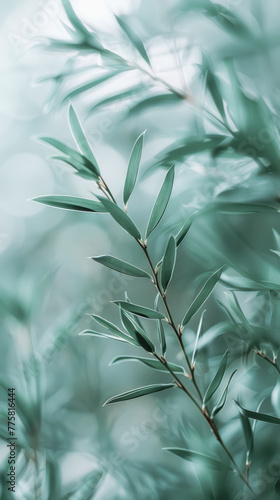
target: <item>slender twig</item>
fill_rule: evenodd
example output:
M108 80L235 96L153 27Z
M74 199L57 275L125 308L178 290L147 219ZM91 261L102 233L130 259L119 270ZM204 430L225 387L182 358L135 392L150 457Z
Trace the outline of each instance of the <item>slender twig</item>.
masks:
M280 370L276 362L276 360L272 359L268 356L262 351L255 351L257 355L264 359L274 367L278 373L279 374L280 374Z

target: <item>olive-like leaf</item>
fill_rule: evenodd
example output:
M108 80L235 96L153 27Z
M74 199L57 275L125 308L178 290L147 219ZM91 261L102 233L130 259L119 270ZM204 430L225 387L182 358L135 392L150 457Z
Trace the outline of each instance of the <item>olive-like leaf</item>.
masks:
M62 103L71 99L82 93L86 92L91 89L110 79L119 74L120 74L120 71L112 71L114 72L110 72L103 75L98 78L92 79L86 83L75 88L68 92L64 97L62 101Z
M94 165L95 169L95 173L99 176L100 172L97 161L92 151L86 138L85 132L83 130L72 104L69 109L69 120L72 133L78 147L83 155L90 160L90 162Z
M143 99L132 106L129 110L127 114L129 116L133 116L137 113L144 111L145 109L149 109L153 107L162 106L173 105L171 104L182 102L182 96L176 93L165 93L148 97L145 99Z
M143 43L141 39L121 17L115 16L120 26L131 42L138 52L150 67L151 64L147 53Z
M135 266L115 257L107 255L102 255L104 256L90 257L90 258L95 261L109 268L124 274L136 277L142 277L151 279L151 276L146 272Z
M196 353L197 351L198 341L200 337L202 332L203 320L204 315L206 311L207 310L204 310L201 315L198 328L194 347L192 356L191 365L193 368L195 364Z
M102 203L106 209L121 227L127 231L130 235L139 240L141 240L141 235L139 231L129 216L114 203L106 198L98 196L96 196Z
M156 227L159 223L165 211L171 195L174 179L174 164L168 171L160 191L153 207L146 231L146 239Z
M89 316L112 333L117 336L125 340L126 340L135 345L139 344L132 338L121 331L117 326L105 319L95 314L90 314Z
M183 225L179 232L178 233L175 238L176 242L176 246L178 247L181 243L187 234L191 227L195 217L196 211L195 213L191 215Z
M161 313L152 309L137 305L133 303L122 301L114 301L112 302L118 305L122 307L121 308L135 315L149 319L165 319L165 316Z
M253 452L253 433L251 425L249 418L242 413L240 411L240 416L244 434L246 442L247 449L246 460L248 462L250 462L251 456Z
M161 349L161 352L162 356L165 356L167 348L166 341L166 339L163 325L161 320L158 320L157 323L157 331ZM159 293L158 293L155 299L154 304L154 308L157 312L159 310L158 306L158 302L160 295Z
M161 282L163 290L165 291L172 277L175 265L176 259L176 242L174 236L171 235L169 239L163 259L162 265L161 276Z
M104 406L113 403L120 402L137 398L142 396L172 388L177 387L173 384L168 383L170 384L156 384L142 387L128 391L110 398L102 405Z
M134 145L130 156L128 168L126 177L125 182L123 196L124 205L126 206L134 188L136 181L140 162L142 153L144 137L145 132L143 132L137 139Z
M196 463L202 463L211 469L215 470L228 469L232 468L224 462L212 457L192 450L180 448L163 448L163 450L170 452L188 461Z
M241 413L247 417L247 418L252 419L259 421L276 424L280 425L280 418L275 417L271 415L265 414L258 412L251 411L244 408L235 400L234 399L235 402L239 407Z
M134 338L138 346L140 346L148 352L150 353L155 352L155 347L144 330L142 328L136 321L123 310L121 308L121 319L124 326L130 336Z
M194 300L187 312L182 322L182 326L185 327L191 319L196 313L204 303L212 292L219 280L225 267L223 266L211 275L202 288Z
M213 417L219 413L223 408L226 402L229 386L233 377L235 374L237 370L237 368L230 376L226 386L217 403L214 407L212 411L211 416Z
M227 365L228 351L226 351L222 359L218 369L213 379L207 389L205 395L203 399L203 404L206 405L214 394L220 385L222 381L226 368Z
M79 333L79 336L89 336L94 337L105 338L129 343L135 345L132 341L131 343L129 336L124 334L124 338L119 337L121 336L116 336L108 334L103 332L99 332L94 330L88 329L86 329ZM133 339L131 339L131 340L135 340Z
M118 356L112 360L110 364L116 364L121 362L130 361L138 361L158 371L160 371L164 372L168 371L167 367L164 364L157 360L146 358L134 356ZM172 369L174 373L180 374L184 374L186 373L183 367L180 366L176 364L168 362L168 366Z
M76 197L64 195L45 195L34 198L33 197L33 201L49 206L66 210L85 212L90 212L103 213L107 212L107 211L103 204L92 200Z

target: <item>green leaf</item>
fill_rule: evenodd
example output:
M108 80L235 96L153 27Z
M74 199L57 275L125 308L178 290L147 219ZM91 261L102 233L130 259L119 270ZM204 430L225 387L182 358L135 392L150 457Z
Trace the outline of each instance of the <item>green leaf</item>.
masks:
M79 121L72 104L69 109L69 120L72 133L78 147L83 155L88 158L95 168L94 173L99 176L100 170L98 164L86 138L86 136Z
M196 463L202 463L206 466L213 470L230 469L231 467L224 462L217 459L192 450L180 448L163 448L164 450L172 453L188 461Z
M161 320L158 320L157 323L157 331L161 349L161 353L165 358L166 350L167 350L166 339L163 325ZM159 310L158 307L158 302L160 294L158 293L155 299L154 304L154 308L157 312Z
M90 112L91 112L99 108L118 101L122 102L123 100L128 99L139 93L147 90L147 86L141 83L141 84L135 86L130 89L123 92L118 93L99 101L93 106L91 107Z
M124 334L124 338L122 338L118 336L111 335L103 332L99 332L94 330L88 329L86 329L79 333L79 336L89 336L103 338L111 339L123 342L126 342L132 344L134 343L130 341L130 337Z
M140 161L142 153L144 136L145 132L143 132L137 139L133 147L130 158L126 177L125 182L123 197L124 205L127 206L128 201L133 190L136 182Z
M165 211L171 195L174 179L174 164L169 170L166 175L165 179L160 191L153 207L146 231L146 239L156 227L159 223Z
M233 377L235 374L237 370L237 368L231 375L226 386L217 403L213 409L211 416L213 417L219 413L223 408L226 402L229 386Z
M146 272L133 265L112 256L106 255L95 257L89 257L93 260L109 268L124 274L136 277L142 277L151 279L151 276Z
M247 452L246 461L249 463L251 459L251 456L253 452L253 434L251 425L250 421L247 416L246 416L240 412L240 416L244 434L246 442L247 448Z
M65 158L64 161L68 163L75 168L79 173L86 174L91 177L98 181L100 177L96 173L96 167L91 163L89 159L84 156L77 151L58 140L54 138L48 137L39 137L39 140L44 142L59 150L61 152L65 154L69 158Z
M276 424L280 424L280 418L275 417L270 415L252 411L245 409L235 400L234 400L237 405L239 406L240 410L240 411L245 417L259 421Z
M97 471L93 471L95 472L91 472L82 478L79 482L73 493L68 497L67 495L67 500L92 500L97 492L101 480L103 476L103 472ZM53 496L50 498L54 498Z
M136 315L142 317L149 319L165 319L165 316L161 313L152 309L151 309L141 306L129 302L121 301L114 301L112 302L120 306L124 310Z
M80 85L68 92L64 97L62 101L62 103L71 99L82 93L86 92L91 89L94 88L99 85L119 74L120 74L120 71L113 71L99 77L100 78L93 79L82 85Z
M89 170L82 164L79 161L71 159L70 157L58 156L54 156L49 159L54 160L56 160L64 163L72 167L77 171L74 173L85 179L98 181L99 179L97 175L93 174L92 170Z
M110 364L114 364L126 361L138 361L150 367L159 371L164 372L168 371L168 370L165 365L160 362L160 361L147 358L140 357L134 356L118 356L112 360ZM175 373L180 374L185 374L185 372L184 368L176 364L170 363L168 361L168 365Z
M106 198L102 197L96 196L102 203L106 209L121 227L127 231L130 235L139 240L141 240L141 235L139 231L129 216L114 203Z
M153 384L155 385L151 385L142 387L128 391L110 398L102 405L104 406L113 403L120 402L133 399L136 398L149 394L162 391L166 389L173 388L176 386L173 384Z
M131 107L128 112L128 116L130 116L147 109L158 106L162 106L173 105L171 104L182 102L182 97L179 95L175 93L167 93L165 94L155 95L142 100Z
M78 211L83 212L88 212L105 213L107 209L100 203L92 200L76 197L64 195L44 195L34 198L33 197L33 201L49 206L66 210Z
M196 213L191 215L184 224L178 233L175 238L176 242L176 246L178 247L181 243L187 234L192 225L193 221L197 212Z
M92 318L101 325L110 331L110 332L124 340L128 341L135 345L139 345L135 342L134 338L132 338L128 336L124 333L116 326L112 323L105 319L95 314L90 314L91 319Z
M66 13L71 23L76 30L84 35L86 38L91 36L91 34L77 16L69 0L62 0L62 3Z
M197 332L194 348L192 356L191 366L194 367L195 363L196 354L197 350L198 341L202 332L203 320L204 315L206 311L207 310L204 310L201 315Z
M123 310L121 308L121 319L124 326L130 336L134 338L138 346L140 346L148 352L155 352L155 347L144 330L142 328L136 321Z
M216 374L208 387L204 397L203 400L203 404L206 405L214 394L220 385L222 381L226 368L227 365L228 351L226 351L222 359Z
M171 235L169 239L163 259L161 275L161 282L163 290L165 291L172 277L175 265L176 259L176 242L174 236Z
M210 278L206 282L194 300L187 312L182 322L182 326L185 327L200 308L204 303L212 292L218 282L225 267L223 266L210 276Z
M222 202L217 202L212 204L201 212L209 212L209 210L213 210L221 213L228 214L246 214L262 212L269 212L278 211L278 208L273 206L263 204L249 203L228 202L224 202L220 201Z
M221 91L218 80L214 73L211 71L209 62L206 57L204 53L203 55L202 66L206 80L206 84L208 89L215 104L220 114L226 122L226 118L223 101L221 94Z
M116 15L116 19L118 22L120 26L131 42L138 52L146 62L150 67L152 65L151 64L147 53L143 43L139 36L136 34L124 20Z

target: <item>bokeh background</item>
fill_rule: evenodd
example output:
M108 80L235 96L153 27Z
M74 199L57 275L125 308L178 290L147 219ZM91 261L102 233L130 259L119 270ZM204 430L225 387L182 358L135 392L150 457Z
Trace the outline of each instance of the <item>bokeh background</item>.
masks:
M64 37L67 17L60 1L17 0L1 4L0 117L1 153L0 240L1 262L1 436L6 434L6 385L14 385L20 414L17 420L18 451L16 499L137 499L142 500L250 498L236 476L208 470L202 465L185 462L161 449L174 445L215 454L224 461L223 452L190 402L178 390L102 408L108 397L138 386L170 381L167 375L159 374L135 362L109 366L115 355L134 353L134 349L112 341L77 336L82 330L95 327L87 313L96 313L118 323L118 311L110 301L123 298L126 290L132 301L152 308L155 292L152 285L107 270L86 257L109 253L144 268L146 264L137 245L105 215L68 212L45 207L29 200L42 194L64 194L89 197L96 190L92 182L80 178L51 158L52 151L36 139L42 135L51 135L75 147L68 125L68 100L62 104L64 96L102 70L103 61L99 55L46 49L41 46L46 38ZM195 223L181 246L169 297L177 324L211 271L226 263L230 269L205 306L204 335L196 368L202 387L206 388L224 351L228 348L231 355L229 373L238 368L228 402L219 420L223 435L243 468L245 463L245 443L237 408L231 398L237 398L254 411L264 398L263 411L280 416L278 375L272 366L253 354L243 357L248 347L228 325L228 317L218 301L225 303L225 291L234 288L248 322L261 330L269 355L272 341L278 350L280 277L278 248L279 212L225 214L208 209L215 199L236 202L259 202L275 206L279 203L279 4L275 1L230 0L218 3L239 16L243 29L230 18L213 15L210 2L104 0L71 2L78 15L104 37L109 46L133 62L139 56L121 33L113 14L123 15L144 38L157 76L192 94L193 102L160 103L134 111L133 106L148 94L155 83L144 72L126 75L76 96L73 101L103 173L115 196L120 200L129 156L134 140L147 128L141 168L141 179L131 201L131 215L143 230L166 170L161 152L177 141L179 145L206 134L220 134L217 121L208 121L202 109L205 103L212 114L216 110L200 76L201 54L207 52L223 91L223 99L232 110L239 99L224 62L233 60L246 97L259 104L249 109L243 101L245 144L219 151L208 148L177 158L174 191L165 218L151 239L151 251L154 263L161 258L169 233L176 234L188 216L203 208L207 208ZM274 487L280 477L279 433L271 426L257 425L251 483L264 499L278 498ZM97 102L127 87L132 82L143 87L139 96L90 111ZM2 500L11 498L6 486L7 448L4 439L1 443ZM187 348L191 354L199 319L197 315L183 333ZM172 332L166 329L170 360L183 363ZM153 325L146 323L150 335L156 339ZM243 22L250 34L245 36Z

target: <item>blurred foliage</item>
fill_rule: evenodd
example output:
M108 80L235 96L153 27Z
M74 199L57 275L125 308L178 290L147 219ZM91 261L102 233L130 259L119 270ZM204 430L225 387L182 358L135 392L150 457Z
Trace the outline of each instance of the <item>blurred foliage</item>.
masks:
M278 63L280 41L278 23L280 8L275 2L229 0L222 2L206 0L119 2L106 11L105 23L95 21L101 6L62 0L63 7L55 17L56 23L34 38L34 47L15 65L27 64L29 81L33 75L39 95L35 119L32 113L27 126L15 127L11 120L3 126L3 192L1 204L6 219L1 226L2 259L1 312L2 322L1 389L1 499L12 498L7 489L7 387L16 387L17 483L15 499L81 499L226 499L279 499L280 470L279 437L275 430L280 421L279 344L278 336L280 284L279 170ZM57 151L46 161L41 142ZM46 90L50 90L44 116L41 107ZM49 207L29 204L24 200L31 197ZM41 140L26 144L26 137L37 135ZM18 136L17 157L10 136ZM105 408L101 404L131 399ZM15 116L15 124L29 117ZM245 485L247 477L254 493Z

